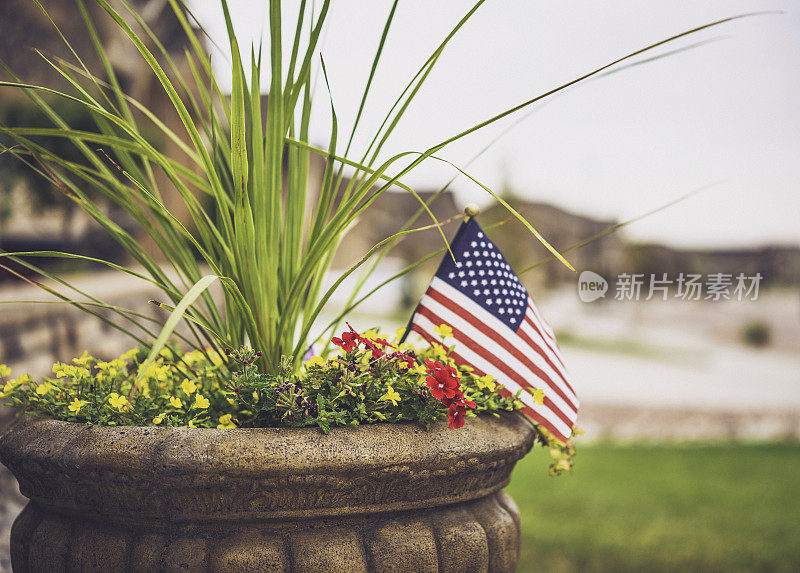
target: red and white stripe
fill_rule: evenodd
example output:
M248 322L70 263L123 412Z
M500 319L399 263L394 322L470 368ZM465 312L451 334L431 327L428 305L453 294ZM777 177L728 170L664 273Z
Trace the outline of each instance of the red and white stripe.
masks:
M422 299L412 320L412 330L418 333L430 343L440 341L433 328L444 323L452 328L455 347L454 359L459 363L471 365L479 375L489 374L505 388L500 392L508 397L525 387L544 390L544 405L537 404L530 393L522 392L520 399L526 406L521 410L564 442L569 438L576 420L579 403L561 359L552 329L541 318L530 297L522 325L515 332L468 297L436 276Z

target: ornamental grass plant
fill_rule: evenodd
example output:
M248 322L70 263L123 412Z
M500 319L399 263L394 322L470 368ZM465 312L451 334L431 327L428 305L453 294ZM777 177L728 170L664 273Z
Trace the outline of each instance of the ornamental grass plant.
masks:
M356 152L352 145L399 1L390 6L353 125L341 134L333 98L314 92L315 77L327 84L325 65L318 52L331 1L301 2L292 15L276 0L267 1L268 37L262 45L241 48L225 0L220 0L232 57L230 96L222 91L202 34L189 8L179 0L167 0L187 39L183 68L127 0L74 0L103 69L102 76L90 69L38 0L33 0L62 38L69 58L39 54L68 87L62 89L30 84L3 65L10 80L0 84L23 92L53 127L0 126L11 142L1 150L31 167L97 222L134 262L128 265L89 259L159 288L165 300L158 304L172 313L164 324L128 309L106 304L20 257L89 258L55 251L0 254L51 279L38 284L63 301L91 314L128 334L141 348L107 363L88 355L54 367L54 376L39 384L25 376L6 383L4 394L16 404L59 419L92 423L213 427L276 425L301 426L413 420L428 423L447 414L452 427L462 423L465 412L513 410L515 401L497 396L490 384L449 361L446 349L424 348L413 350L348 330L338 339L341 353L306 360L312 341L339 331L344 316L371 294L358 291L378 262L406 235L435 228L443 240L439 249L393 276L395 280L448 249L442 226L426 203L403 179L424 161L445 161L436 154L451 144L579 82L608 73L655 48L733 18L701 26L643 48L493 116L422 151L407 151L384 159L381 151L452 39L486 1L478 0L449 32L392 103L366 149ZM181 128L175 132L159 116L124 91L87 4L94 1L136 48L175 109ZM359 217L393 187L413 195L420 207L400 230L372 247L326 289L323 284L338 246ZM360 269L361 276L345 307L327 327L319 324L320 314L344 280ZM159 253L149 254L140 237L123 229L98 206L97 195L124 210ZM318 147L308 139L312 105L329 110L332 123L327 148ZM514 209L462 168L451 166L505 206L512 218L541 241L562 264L570 264ZM59 100L83 107L95 121L96 130L75 129L58 110ZM456 394L436 397L439 389L418 382L447 375L461 383ZM80 161L53 153L46 142L65 139L82 155ZM311 184L310 156L322 156L325 166L319 191ZM164 205L165 194L178 194L189 219L181 220ZM152 134L177 146L178 156L164 154ZM216 298L208 288L216 282L223 294ZM295 30L288 44L283 42L285 29ZM263 92L268 94L265 114L261 112ZM158 184L160 174L167 177L168 188ZM351 349L346 336L358 343Z

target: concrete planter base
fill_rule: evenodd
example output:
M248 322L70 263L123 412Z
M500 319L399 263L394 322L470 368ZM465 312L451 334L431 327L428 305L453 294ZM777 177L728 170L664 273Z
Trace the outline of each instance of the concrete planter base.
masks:
M21 417L0 440L0 459L19 480L22 493L31 500L14 525L11 542L12 562L16 572L101 571L272 571L333 572L390 571L419 572L514 571L519 553L519 515L512 499L502 491L516 462L530 450L535 430L520 414L470 419L462 430L451 430L439 423L427 431L415 425L384 424L334 429L327 437L315 430L259 429L205 430L181 428L89 427L77 424Z

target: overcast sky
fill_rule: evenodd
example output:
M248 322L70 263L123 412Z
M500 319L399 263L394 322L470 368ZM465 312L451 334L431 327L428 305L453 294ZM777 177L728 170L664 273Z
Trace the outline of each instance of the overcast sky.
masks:
M403 150L422 150L509 107L536 96L634 50L710 21L746 12L779 9L786 13L744 19L701 32L662 51L717 38L701 47L587 83L544 101L521 123L524 112L473 135L439 154L463 166L500 131L517 121L514 128L467 170L494 190L506 184L531 200L548 201L572 211L621 220L629 219L698 188L714 184L710 189L628 228L628 237L690 247L800 244L800 2L765 1L576 1L488 0L452 42L385 149L385 158ZM473 3L460 0L441 2L401 0L351 156L358 158L397 95L440 41ZM371 62L391 1L339 0L332 3L323 52L342 135L352 125ZM242 45L257 40L264 24L263 3L257 0L229 0ZM443 164L431 160L407 179L420 188L433 188L446 182L454 172ZM219 44L225 44L224 24L215 2L194 0L196 12ZM330 117L322 82L318 83L318 103L312 124L312 140L327 145ZM462 178L453 185L461 202L485 202L485 193ZM297 3L285 2L285 33L295 25L288 18ZM215 59L220 72L226 71L223 57Z

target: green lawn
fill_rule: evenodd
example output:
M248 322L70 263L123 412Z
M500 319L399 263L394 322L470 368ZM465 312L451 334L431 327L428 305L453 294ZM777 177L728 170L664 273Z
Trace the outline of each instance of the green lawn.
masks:
M518 572L545 571L800 571L800 446L792 444L747 445L636 445L628 446L599 444L579 446L575 473L557 478L547 477L548 452L538 448L516 466L508 491L518 504L522 518L522 553Z

